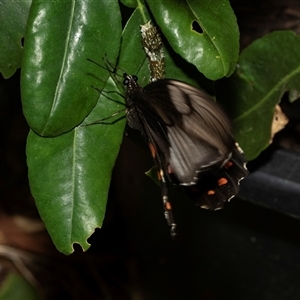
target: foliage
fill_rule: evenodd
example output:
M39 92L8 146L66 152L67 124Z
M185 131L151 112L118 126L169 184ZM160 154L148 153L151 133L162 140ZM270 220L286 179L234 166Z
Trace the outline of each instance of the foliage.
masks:
M120 96L124 91L107 70L92 63L90 59L102 65L113 65L130 74L137 74L141 80L150 76L140 38L140 26L151 20L160 27L165 47L166 75L212 92L213 81L219 80L216 85L216 99L221 102L232 118L235 135L249 159L253 159L268 145L274 108L285 91L292 91L294 96L299 94L299 57L298 50L299 38L291 32L274 32L258 40L242 52L239 58L239 33L236 19L228 0L195 0L129 1L123 0L121 5L117 0L105 1L40 1L34 0L30 8L30 1L14 2L6 1L0 18L5 20L5 15L15 15L14 22L5 22L0 31L0 41L5 47L0 50L0 70L6 78L10 77L18 66L22 68L21 84L23 111L31 130L27 142L27 157L31 190L42 218L58 250L66 254L73 252L73 243L79 243L85 251L89 246L87 239L97 227L102 227L112 170L121 144L125 121L119 115L108 124L82 126L110 116L115 112L123 109L124 99ZM21 40L26 28L23 56L21 60ZM100 94L92 86L104 92Z

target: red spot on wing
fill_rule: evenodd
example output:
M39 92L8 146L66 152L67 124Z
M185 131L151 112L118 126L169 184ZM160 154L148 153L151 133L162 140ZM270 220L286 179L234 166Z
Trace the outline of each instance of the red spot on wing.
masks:
M233 162L231 161L227 161L224 167L227 169L231 167L233 164Z
M218 185L220 186L224 185L228 183L228 180L227 179L223 177L224 178L220 178L218 181Z
M149 147L152 157L155 158L156 156L156 150L153 144L151 143L149 143Z
M165 205L165 207L167 210L171 210L172 208L170 202L166 202Z

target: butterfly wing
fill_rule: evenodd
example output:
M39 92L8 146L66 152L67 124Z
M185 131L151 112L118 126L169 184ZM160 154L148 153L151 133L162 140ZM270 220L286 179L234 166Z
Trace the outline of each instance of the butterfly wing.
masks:
M144 99L137 100L136 104L141 107L150 125L154 132L158 145L162 144L161 140L163 136L165 146L162 148L164 155L168 170L174 174L179 184L184 185L193 185L197 182L201 172L203 172L212 166L216 166L220 167L230 156L234 143L230 129L230 123L227 117L215 102L205 93L189 85L179 81L171 80L160 80L150 84L143 89ZM157 122L160 126L160 130L154 127Z
M213 209L222 208L224 202L230 200L238 192L240 180L247 176L248 172L245 165L246 161L242 151L238 146L231 133L230 121L218 105L205 93L189 85L179 81L163 79L149 84L143 89L137 87L131 89L130 96L127 101L128 109L127 119L129 126L138 129L146 135L153 158L160 172L167 174L171 182L185 186L187 194L195 200L196 204L204 208Z
M246 160L242 150L236 143L233 149L231 158L227 161L223 167L219 169L208 170L201 180L196 185L185 187L186 192L189 197L195 201L196 205L206 209L215 210L223 208L224 202L228 201L238 193L240 181L246 177L249 173L246 167Z

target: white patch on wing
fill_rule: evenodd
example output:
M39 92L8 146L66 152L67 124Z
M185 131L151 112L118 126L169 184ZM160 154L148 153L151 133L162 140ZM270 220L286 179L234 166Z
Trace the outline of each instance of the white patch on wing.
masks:
M174 105L178 112L179 112L182 114L190 114L192 110L192 109L185 100L185 99L187 96L187 94L182 90L175 85L168 85L168 90L170 97L171 100L172 98L172 104Z
M169 163L171 168L179 181L181 185L189 185L196 184L197 180L197 173L203 169L215 164L223 162L224 156L219 153L218 149L212 147L208 144L198 139L192 139L187 133L182 130L179 130L171 126L168 130L168 136L170 143L170 154Z

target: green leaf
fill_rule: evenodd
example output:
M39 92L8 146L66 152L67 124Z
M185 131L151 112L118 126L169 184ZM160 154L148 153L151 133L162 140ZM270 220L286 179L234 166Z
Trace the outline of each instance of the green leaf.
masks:
M239 33L236 18L230 6L229 1L225 0L211 1L213 0L188 0L184 1L180 0L163 0L159 1L153 0L146 0L156 21L173 49L185 59L196 66L206 77L212 80L218 79L224 76L229 76L234 70L238 58L239 44Z
M44 136L56 136L69 131L84 120L95 105L98 98L91 86L96 84L102 89L109 75L107 71L99 68L86 59L101 60L107 54L110 62L115 63L118 55L121 35L121 21L118 1L74 1L34 1L30 12L25 40L24 58L22 70L22 94L23 110L29 126L38 134ZM99 79L95 75L96 69L102 81L102 87Z
M203 74L198 71L196 67L188 63L178 55L170 48L166 47L164 50L165 58L165 62L166 78L169 78L182 81L191 85L195 87L206 91L211 94L215 93L213 87L213 82L206 78Z
M136 8L138 4L137 1L138 0L121 0L122 4L123 4L128 7L131 8Z
M113 123L114 119L108 120L107 124L99 124L78 127L64 134L89 114L83 124L87 124L110 116L117 111L125 108L114 101L119 98L116 87L103 61L104 56L109 64L115 64L118 55L121 36L121 24L119 8L117 1L104 2L88 1L82 2L70 1L68 2L50 2L33 5L26 42L26 52L22 79L23 107L29 123L38 134L31 130L27 142L27 158L31 190L42 218L58 250L66 254L73 252L73 243L79 243L84 250L88 249L87 239L93 233L95 228L102 226L112 170L118 153L124 127L124 121ZM114 91L113 95L105 93L99 97L99 92L90 86L109 92ZM91 59L103 66L103 69L87 59ZM40 137L42 135L59 135L55 137ZM50 25L57 24L56 28Z
M4 281L2 278L0 293L0 299L3 300L17 300L21 299L32 300L36 300L41 299L38 295L34 289L24 278L19 275L13 273L9 273L6 277Z
M31 131L28 137L27 147L30 187L42 219L57 249L66 254L70 254L73 250L73 243L79 243L85 251L89 246L87 240L97 227L101 227L104 217L110 181L112 171L122 138L125 120L113 123L113 119L106 124L99 124L78 127L70 132L57 137L51 138L40 137ZM86 123L97 120L102 117L107 117L118 110L124 108L102 95ZM108 91L116 91L117 88L110 79L105 88ZM118 99L118 95L114 92L114 99Z
M0 1L0 18L1 22L0 33L0 71L3 75L4 78L8 78L12 76L15 72L21 65L23 48L20 40L24 37L27 20L30 7L31 3L31 0L26 0L24 1Z
M244 50L241 54L236 71L231 78L222 80L218 85L218 90L217 99L227 108L231 118L233 121L234 133L249 160L253 159L264 149L269 145L271 134L271 126L273 118L275 105L280 102L282 96L286 91L291 91L290 99L295 100L300 91L300 51L300 37L293 32L285 31L273 32L254 42Z
M161 186L161 182L158 178L158 168L157 170L156 166L154 166L146 172L144 173L153 180L157 185L158 186L160 187Z
M143 19L139 9L135 9L131 16L127 22L124 28L122 36L122 41L119 59L117 67L124 71L128 74L134 74L139 76L142 81L145 81L146 85L148 83L149 75L148 67L145 53L143 50L141 42L140 25L143 24Z

